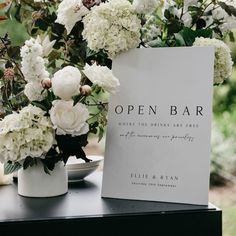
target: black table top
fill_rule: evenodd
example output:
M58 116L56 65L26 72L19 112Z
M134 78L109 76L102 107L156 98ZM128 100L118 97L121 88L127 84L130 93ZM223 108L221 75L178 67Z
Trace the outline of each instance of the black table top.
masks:
M62 196L47 198L30 198L19 196L17 193L17 184L5 186L0 186L0 223L9 222L27 221L57 219L84 218L130 215L157 214L176 214L188 211L214 211L218 208L211 204L207 206L189 205L185 204L167 203L144 201L130 200L116 199L102 198L101 194L102 172L97 171L89 175L84 181L69 184L69 188L68 193Z

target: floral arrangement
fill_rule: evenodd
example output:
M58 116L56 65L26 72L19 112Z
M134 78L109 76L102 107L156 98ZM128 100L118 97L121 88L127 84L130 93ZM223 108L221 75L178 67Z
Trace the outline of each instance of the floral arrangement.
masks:
M83 149L88 143L88 139L91 134L98 136L98 142L103 136L107 121L107 107L109 100L109 95L117 92L119 88L119 81L112 73L112 60L118 55L133 48L154 47L186 47L211 46L215 47L215 64L214 85L222 84L230 76L233 64L228 46L223 41L227 39L234 41L233 29L236 28L236 4L234 0L132 0L33 0L8 0L0 4L0 8L5 9L5 15L0 17L0 21L8 18L14 18L25 26L29 36L24 45L13 46L8 35L2 36L0 40L0 82L1 92L0 115L2 119L0 123L0 161L5 163L5 172L10 173L22 167L26 168L33 165L39 160L44 164L44 169L47 173L54 168L55 163L62 160L66 163L71 155L89 161Z

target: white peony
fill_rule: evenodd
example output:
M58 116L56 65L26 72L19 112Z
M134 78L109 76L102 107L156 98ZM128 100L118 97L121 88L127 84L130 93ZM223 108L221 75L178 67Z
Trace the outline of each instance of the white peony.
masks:
M94 6L91 10L90 13L85 16L83 20L84 26L84 30L82 34L84 38L87 42L89 48L97 52L103 49L108 55L110 59L114 58L118 54L131 48L135 48L139 46L140 42L140 38L141 22L137 15L134 11L134 9L130 2L126 0L111 0L108 2L102 3L98 6Z
M16 162L23 160L28 156L35 157L44 158L46 153L50 150L54 142L54 131L51 123L48 117L45 116L45 112L41 109L32 105L27 105L29 106L25 107L18 113L7 115L0 123L0 162L5 163L9 161Z
M58 13L56 22L61 24L64 25L67 31L67 34L69 34L74 26L76 22L80 21L84 15L85 16L88 12L89 14L89 9L85 7L82 1L83 0L63 0L59 5L57 12Z
M30 101L41 101L45 98L47 94L46 90L44 90L41 84L42 83L34 82L30 82L25 85L24 93Z
M79 69L76 68L71 66L67 66L62 69L56 72L53 77L51 81L52 81L52 89L55 95L56 95L62 99L65 100L69 100L73 97L72 96L76 95L80 93L80 88L81 74L79 70Z
M225 79L229 78L232 72L232 68L233 62L231 56L229 47L222 41L221 41L217 39L213 39L200 37L201 38L196 38L195 42L194 42L193 46L213 46L215 49L215 53L214 72L214 84L219 84L223 83Z
M111 70L108 67L104 66L100 66L95 63L91 66L87 64L86 65L83 71L87 78L94 84L96 84L101 87L108 92L112 94L114 94L117 92L118 88L120 85L119 80L113 75Z
M80 103L77 103L74 107L72 99L71 101L55 100L51 109L49 113L50 113L50 117L55 129L56 129L56 134L60 135L64 135L68 134L73 136L77 136L85 134L89 131L89 127L87 123L86 122L89 117L89 112L85 105Z
M154 12L157 8L157 7L161 5L161 1L159 0L134 0L133 3L134 8L137 13L142 14L146 14Z

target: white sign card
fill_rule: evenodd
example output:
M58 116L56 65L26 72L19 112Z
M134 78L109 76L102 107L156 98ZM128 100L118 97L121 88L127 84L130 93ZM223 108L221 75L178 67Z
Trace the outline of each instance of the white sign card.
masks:
M110 98L108 117L108 124L104 162L102 190L102 197L169 202L203 205L208 205L210 150L212 105L214 62L214 49L210 47L186 47L182 48L165 48L133 49L113 60L113 73L120 81L121 85L118 93Z

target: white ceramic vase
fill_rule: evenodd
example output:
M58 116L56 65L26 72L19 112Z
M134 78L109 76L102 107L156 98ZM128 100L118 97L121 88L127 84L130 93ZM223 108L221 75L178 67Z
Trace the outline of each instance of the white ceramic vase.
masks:
M45 173L42 162L38 161L37 164L24 170L22 167L18 172L18 194L22 196L29 197L52 197L62 195L68 192L68 180L67 171L62 161L57 163L56 164L54 170L50 171L50 175Z

